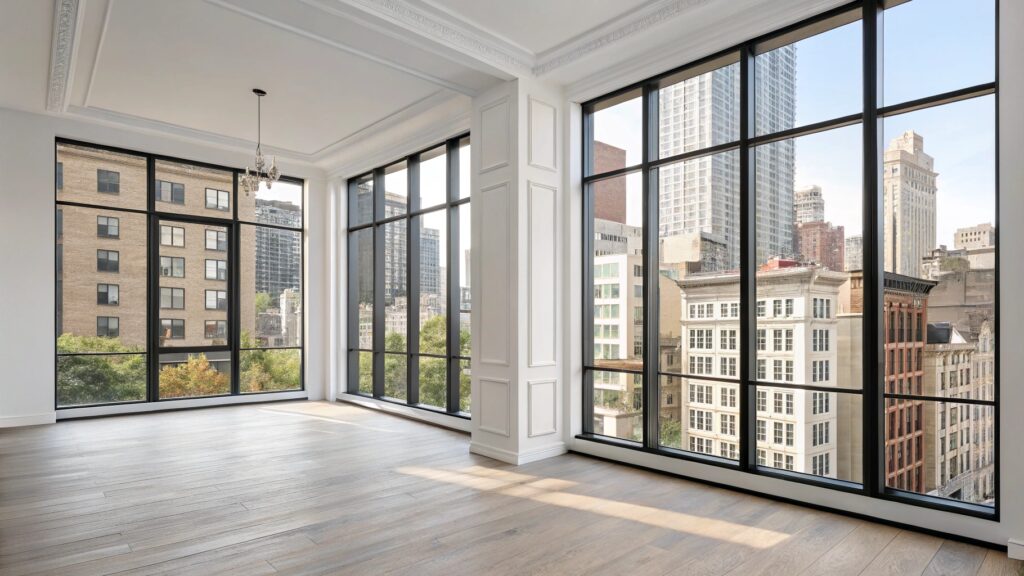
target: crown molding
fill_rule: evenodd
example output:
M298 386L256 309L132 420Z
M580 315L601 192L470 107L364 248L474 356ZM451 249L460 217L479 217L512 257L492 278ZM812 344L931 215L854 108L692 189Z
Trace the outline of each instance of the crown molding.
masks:
M46 106L46 110L52 112L60 112L66 109L75 54L76 38L80 25L80 19L79 0L54 0L54 21L51 45L51 53Z
M537 55L532 71L535 76L542 76L604 48L666 22L700 6L708 4L713 0L654 0L625 16L608 22Z

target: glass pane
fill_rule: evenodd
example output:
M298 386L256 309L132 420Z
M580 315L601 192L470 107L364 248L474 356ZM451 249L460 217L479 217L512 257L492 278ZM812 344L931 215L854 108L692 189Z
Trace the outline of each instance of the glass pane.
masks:
M443 145L420 155L419 175L420 209L427 208L445 203L447 199L447 158Z
M302 264L302 232L256 226L242 225L240 232L241 337L241 348L286 347L300 346L302 342L302 314L303 308L301 284Z
M459 243L456 255L459 260L459 269L460 309L464 311L471 311L471 258L472 240L471 217L471 205L467 203L456 208L458 214L459 228Z
M442 358L419 357L419 400L420 404L431 406L444 409L447 403L447 361Z
M404 352L406 348L408 325L408 301L407 248L408 244L407 221L403 219L384 225L385 247L384 260L385 284L384 288L385 320L385 351Z
M447 243L447 211L439 210L416 217L414 223L419 235L420 253L419 300L418 311L420 322L420 353L447 355L447 298L445 286Z
M663 158L739 140L740 80L738 62L671 84L658 91L659 118L659 157Z
M242 350L239 357L240 363L240 376L239 387L241 393L251 393L273 391L295 390L302 388L301 371L302 349L269 349L267 350Z
M147 169L144 157L70 144L57 144L57 201L85 203L110 207L143 210L147 209Z
M794 389L757 386L755 390L756 419L755 423L756 455L758 465L778 469L860 483L863 477L862 462L862 395L849 393L830 393Z
M460 348L456 355L467 357L471 356L471 313L463 312L460 315Z
M146 352L147 284L147 224L145 215L71 206L57 206L56 314L58 354L86 352ZM115 237L98 234L98 218L117 219L119 234ZM97 250L117 255L117 271L100 271Z
M352 226L369 223L373 220L374 212L373 179L372 174L368 174L355 180L350 190L349 205L349 222Z
M993 81L995 80L995 0L973 0L967 3L957 0L914 0L896 3L884 13L884 104L890 105Z
M594 412L593 433L606 436L641 442L643 438L642 385L642 375L598 370L588 372L593 379L594 399Z
M739 459L739 441L742 431L739 414L739 384L725 383L667 375L660 377L659 436L660 445L673 448L735 460Z
M755 152L758 165L757 198L758 264L757 279L757 380L847 388L861 388L860 318L862 314L862 274L846 272L845 235L860 236L862 224L861 147L861 126L852 126L761 146ZM795 178L787 180L777 177L779 163L788 163Z
M373 352L356 352L358 360L358 392L364 394L369 395L373 395Z
M469 136L460 140L459 145L459 198L468 198L471 194L471 179L470 175L472 171L471 158L471 148Z
M730 151L661 167L657 172L660 221L659 226L659 293L660 369L666 372L715 375L738 378L739 346L739 242L740 236L738 151ZM641 296L638 288L634 287L636 297Z
M407 383L408 379L407 372L407 356L403 354L384 354L384 360L385 364L384 371L384 385L385 387L384 396L391 399L403 401L407 401Z
M588 167L588 174L597 174L639 164L642 159L642 100L639 90L595 105L591 120L593 124L593 141L587 144L591 146L592 166Z
M995 412L994 407L946 402L899 400L889 398L885 404L885 463L886 487L977 504L995 505Z
M590 192L594 208L593 230L594 234L592 259L594 284L591 291L594 320L593 356L595 365L603 367L642 370L643 324L642 200L641 176L638 172L590 184Z
M384 217L386 218L407 213L408 204L408 179L406 163L403 161L385 168L384 184L385 188L384 192L385 196L384 201Z
M57 356L57 405L61 407L122 402L146 401L147 367L147 354L121 354L115 355L89 354L87 355Z
M159 322L156 327L162 347L223 345L229 342L227 261L228 257L228 228L161 219L159 257L184 260L184 277L162 275L159 279ZM144 270L137 278L145 278ZM208 261L212 273L208 274ZM222 267L226 273L219 274ZM243 279L243 288L248 286ZM251 281L248 285L251 294Z
M861 22L857 20L795 42L757 55L755 61L756 134L763 135L857 113L862 109L862 37ZM851 20L851 13L839 17L828 25L838 25Z
M352 268L353 273L350 277L350 298L352 298L352 306L349 313L357 318L357 334L351 334L350 339L358 348L368 350L373 349L374 299L374 229L363 229L349 234L349 257L354 264Z
M189 353L166 353L160 355L159 388L159 398L162 399L225 395L230 393L231 367L230 351L221 352Z
M155 186L154 191L157 211L229 219L233 217L233 198L234 176L233 172L171 161L157 160L155 164Z
M460 360L460 374L459 378L460 392L460 411L467 414L471 413L471 364L469 360Z
M301 229L303 225L303 184L291 181L278 181L269 188L262 182L255 195L248 195L240 188L239 195L239 220L272 225Z

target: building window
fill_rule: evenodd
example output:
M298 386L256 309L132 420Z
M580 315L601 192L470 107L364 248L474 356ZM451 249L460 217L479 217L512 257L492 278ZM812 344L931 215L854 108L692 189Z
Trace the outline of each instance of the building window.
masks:
M185 309L185 292L184 288L180 288L160 287L160 307L163 309Z
M205 320L204 339L221 340L226 340L227 336L227 321L223 320Z
M166 225L160 225L161 239L161 245L165 246L180 247L185 247L185 229L182 227L178 227Z
M97 237L115 239L119 238L119 218L106 216L97 216Z
M184 184L160 180L157 180L155 189L156 191L156 201L161 202L183 205L185 204L185 191Z
M223 260L209 259L205 259L205 278L208 280L222 281L227 280L227 261Z
M119 194L120 190L119 186L120 182L120 173L102 169L97 169L97 191L101 193L110 194Z
M208 310L227 310L227 292L220 290L205 290L205 308Z
M185 257L174 257L160 256L160 275L164 277L185 278Z
M206 208L221 211L228 211L230 208L230 193L227 191L207 188L205 192L206 196Z
M96 269L100 272L107 272L118 273L120 269L119 264L119 257L120 255L118 251L102 250L97 250L97 262Z
M63 189L63 162L56 162L56 187L58 191Z
M97 284L97 304L102 305L117 306L119 303L119 285L115 284Z
M100 316L96 318L96 336L103 338L119 338L119 317Z
M161 340L179 340L185 338L185 319L160 319L161 331L160 336Z
M205 246L207 250L216 251L227 251L227 231L206 229L205 234Z

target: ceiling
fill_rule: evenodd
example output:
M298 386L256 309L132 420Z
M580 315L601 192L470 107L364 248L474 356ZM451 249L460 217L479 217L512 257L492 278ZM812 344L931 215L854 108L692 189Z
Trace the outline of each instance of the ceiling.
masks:
M256 139L256 101L250 90L258 86L270 93L263 101L263 141L269 153L331 169L369 150L412 140L411 130L431 138L441 124L467 123L473 96L498 83L518 77L536 77L564 86L614 76L608 72L642 58L677 58L675 44L707 51L717 31L746 14L749 21L778 13L773 21L789 22L845 0L587 0L162 0L0 0L0 98L0 106L165 133L250 150Z

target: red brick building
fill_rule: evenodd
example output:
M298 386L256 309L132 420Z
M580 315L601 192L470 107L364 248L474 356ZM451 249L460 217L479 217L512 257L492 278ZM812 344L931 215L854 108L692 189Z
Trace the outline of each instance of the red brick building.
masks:
M844 271L845 265L845 235L843 226L833 226L830 222L815 221L797 224L796 249L801 258L801 262L817 264L834 271Z

